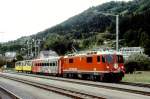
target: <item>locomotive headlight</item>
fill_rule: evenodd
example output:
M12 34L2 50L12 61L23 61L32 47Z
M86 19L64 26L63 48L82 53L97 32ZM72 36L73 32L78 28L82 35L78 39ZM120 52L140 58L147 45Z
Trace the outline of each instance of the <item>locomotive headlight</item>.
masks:
M109 69L109 66L106 66L107 69Z
M116 62L114 65L115 70L116 69L118 68L118 64Z
M124 69L123 65L122 67L121 65L121 69Z

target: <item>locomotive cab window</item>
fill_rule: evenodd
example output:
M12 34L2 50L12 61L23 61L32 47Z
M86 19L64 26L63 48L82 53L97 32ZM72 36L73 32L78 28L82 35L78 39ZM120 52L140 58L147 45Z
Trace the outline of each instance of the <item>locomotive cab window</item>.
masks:
M123 63L124 62L123 57L124 56L118 55L117 56L117 62L119 63Z
M106 55L106 60L109 64L110 63L113 61L113 56L111 55Z
M69 59L69 63L73 63L73 59Z
M87 57L87 63L92 63L92 57Z
M97 62L100 62L100 56L97 56Z
M106 57L102 56L102 62L105 63L105 58Z

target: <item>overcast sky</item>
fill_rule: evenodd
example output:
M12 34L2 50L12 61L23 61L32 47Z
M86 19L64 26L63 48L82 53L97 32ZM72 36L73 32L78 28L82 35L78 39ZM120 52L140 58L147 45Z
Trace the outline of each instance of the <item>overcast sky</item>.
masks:
M60 23L61 22L67 19L72 16L73 16L82 12L90 7L95 6L101 4L105 2L114 1L130 1L128 0L0 0L0 42L5 42L10 40L14 40L22 36L26 36L37 33L38 32Z

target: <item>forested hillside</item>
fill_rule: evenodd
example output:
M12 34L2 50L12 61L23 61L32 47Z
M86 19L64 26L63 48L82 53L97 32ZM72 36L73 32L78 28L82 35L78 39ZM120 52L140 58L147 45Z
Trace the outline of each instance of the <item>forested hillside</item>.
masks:
M150 19L149 21L150 15L150 0L134 0L130 2L113 2L105 3L101 5L94 7L92 7L81 13L57 25L47 29L29 37L24 37L19 39L15 41L13 41L3 44L0 45L1 52L4 52L12 49L19 52L20 47L25 47L25 44L26 40L31 40L29 39L36 38L41 39L45 38L41 45L41 50L46 50L51 49L56 51L61 55L72 51L72 46L76 47L78 50L91 49L97 47L101 47L106 46L115 48L115 21L116 21L114 16L107 16L100 13L110 13L115 15L119 15L119 37L120 41L119 43L119 47L126 46L140 46L145 48L145 53L149 55L150 55L150 45L149 47L150 41Z

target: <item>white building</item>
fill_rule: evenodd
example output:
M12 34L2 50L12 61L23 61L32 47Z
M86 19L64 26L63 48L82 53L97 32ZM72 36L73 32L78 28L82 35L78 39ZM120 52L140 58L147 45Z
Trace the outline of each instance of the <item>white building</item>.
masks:
M7 52L6 51L5 56L8 61L10 61L16 58L16 52Z
M140 47L123 47L118 50L124 55L122 56L126 59L124 60L128 59L129 56L135 54L139 53L137 54L143 54L144 52L144 48Z
M12 58L16 57L16 52L6 52L5 55L5 57Z

